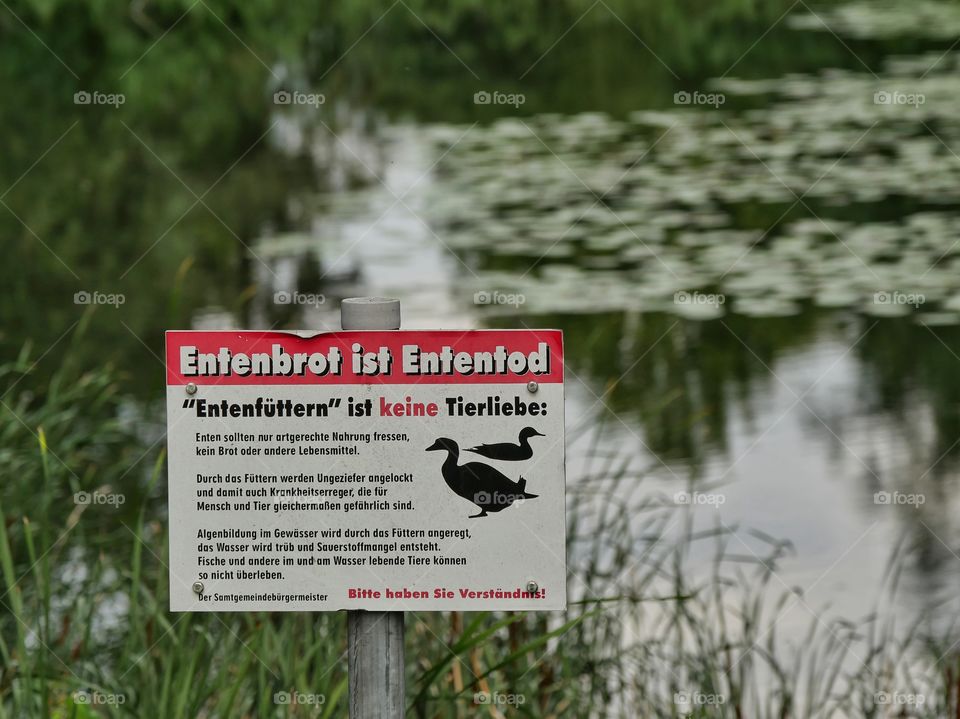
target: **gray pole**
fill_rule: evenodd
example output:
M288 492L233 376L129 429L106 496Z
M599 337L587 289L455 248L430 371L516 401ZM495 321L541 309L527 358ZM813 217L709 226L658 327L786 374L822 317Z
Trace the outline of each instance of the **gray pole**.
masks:
M404 612L347 611L348 637L349 714L351 719L403 719L405 706ZM341 326L343 330L391 330L400 329L400 300L374 297L346 298L341 304Z

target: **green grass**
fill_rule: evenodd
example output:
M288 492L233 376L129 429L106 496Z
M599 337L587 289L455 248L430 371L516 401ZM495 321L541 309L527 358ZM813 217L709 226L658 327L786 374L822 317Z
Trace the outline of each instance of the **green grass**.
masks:
M791 551L788 544L732 527L697 528L692 515L652 490L618 458L597 458L588 474L569 484L569 610L565 613L407 613L408 715L425 718L496 716L559 717L892 717L874 701L877 691L922 692L927 702L908 716L956 716L959 667L955 652L934 663L950 645L949 634L924 632L921 623L899 629L883 610L855 624L840 620L812 620L808 636L797 646L781 640L775 620L782 611L805 601L777 579L776 564ZM0 370L0 456L4 485L0 498L0 657L0 717L343 717L348 712L344 614L171 614L168 610L165 464L160 420L130 408L109 368L87 373L66 365L46 387L33 387L27 353ZM721 696L724 703L694 707L689 714L674 699L682 692ZM894 557L886 586L877 588L878 609L896 593L902 561ZM119 505L75 504L74 493L95 491L126 498ZM295 705L276 702L278 692L322 697L322 703ZM490 692L515 702L497 707L475 705L476 692ZM88 695L117 703L82 703ZM742 538L766 551L746 550Z

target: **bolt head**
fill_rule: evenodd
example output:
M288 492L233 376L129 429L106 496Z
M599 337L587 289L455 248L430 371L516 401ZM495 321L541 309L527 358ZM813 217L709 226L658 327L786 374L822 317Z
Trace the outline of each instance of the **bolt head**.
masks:
M190 381L185 387L186 393L191 395L196 393L198 388L196 384Z
M531 580L527 582L526 587L527 592L532 594L536 594L539 590L539 586L537 582Z
M199 594L203 593L204 586L202 582L198 581L195 581L192 586L194 593Z
M534 393L538 392L539 386L536 381L529 381L527 384L527 388L529 392Z

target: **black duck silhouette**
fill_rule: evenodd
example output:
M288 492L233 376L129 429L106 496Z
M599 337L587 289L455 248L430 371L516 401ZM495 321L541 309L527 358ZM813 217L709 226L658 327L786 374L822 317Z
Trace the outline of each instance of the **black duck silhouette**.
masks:
M447 438L439 438L426 451L444 450L448 453L441 470L445 482L454 493L474 503L481 511L469 518L487 517L488 512L498 512L510 506L518 500L537 498L535 494L527 493L525 489L526 481L522 476L516 483L491 466L477 462L459 465L459 447L454 440Z
M531 427L525 427L519 434L519 444L513 444L509 443L483 444L465 450L488 458L497 460L516 461L526 460L532 457L533 451L528 439L533 436L546 436Z

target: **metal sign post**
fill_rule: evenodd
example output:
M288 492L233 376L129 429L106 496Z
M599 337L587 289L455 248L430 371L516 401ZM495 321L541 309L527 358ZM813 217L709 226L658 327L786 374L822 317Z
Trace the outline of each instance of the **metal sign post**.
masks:
M404 612L358 611L347 612L348 638L349 710L351 719L403 719L405 700ZM395 330L400 328L401 320L399 299L375 298L346 298L341 305L341 326L343 330Z

